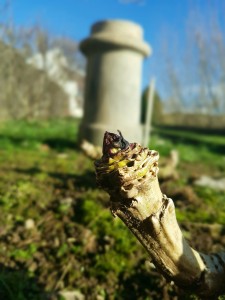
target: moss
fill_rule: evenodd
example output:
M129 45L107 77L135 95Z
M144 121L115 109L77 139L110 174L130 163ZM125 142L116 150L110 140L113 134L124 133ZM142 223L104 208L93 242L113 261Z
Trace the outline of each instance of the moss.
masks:
M0 274L0 299L24 299L29 295L29 299L45 299L43 293L59 289L79 289L87 296L92 295L92 299L97 299L98 294L109 299L163 299L162 290L163 281L155 271L149 271L145 264L147 257L145 252L136 240L118 218L114 219L109 210L109 199L107 194L96 188L93 163L80 153L76 145L77 123L71 119L39 122L27 122L23 121L0 124L0 208L1 212L0 227L0 263L6 267L6 271ZM152 148L159 150L161 156L167 156L171 150L176 146L180 154L180 162L178 170L180 177L176 182L169 182L170 189L181 188L186 185L192 170L206 170L222 173L224 168L221 164L221 157L204 146L186 145L158 135L152 137ZM225 217L224 194L205 188L193 188L203 204L197 207L190 203L186 207L177 209L178 220L209 223L214 222L224 223ZM34 223L34 228L30 230L26 229L25 223L27 219L32 219ZM168 287L170 296L177 294L173 287Z

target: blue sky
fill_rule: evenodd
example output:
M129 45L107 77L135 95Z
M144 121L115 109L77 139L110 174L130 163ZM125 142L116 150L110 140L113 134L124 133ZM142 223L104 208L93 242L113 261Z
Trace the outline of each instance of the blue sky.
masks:
M20 0L11 0L11 14L13 19L16 24L25 25L29 25L38 21L55 34L66 34L74 38L79 40L88 35L91 24L99 20L108 19L124 19L131 20L138 23L144 27L146 40L150 43L154 43L160 28L166 25L177 28L176 26L183 27L190 7L190 1L184 0L142 0L133 3L125 4L127 0L40 0L36 1Z
M151 46L153 50L153 55L144 61L143 81L143 87L147 84L151 76L159 76L157 68L161 60L159 51L162 43L162 33L171 32L175 32L181 46L184 38L188 18L193 7L196 8L204 15L214 6L217 11L222 11L225 7L220 0L142 0L137 1L133 0L126 4L126 0L32 0L11 0L10 9L10 16L16 25L29 26L37 22L54 35L64 35L75 39L79 41L88 36L92 24L98 20L111 19L121 19L130 20L136 22L142 26L144 30L144 38Z

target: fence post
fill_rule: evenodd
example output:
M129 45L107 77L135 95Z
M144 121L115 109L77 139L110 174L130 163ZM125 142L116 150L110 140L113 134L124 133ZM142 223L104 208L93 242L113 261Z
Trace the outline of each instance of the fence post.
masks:
M152 123L152 117L154 101L155 83L155 79L153 78L150 82L147 94L147 106L145 122L144 127L143 145L143 146L148 147L150 140L150 136L152 128L151 121Z

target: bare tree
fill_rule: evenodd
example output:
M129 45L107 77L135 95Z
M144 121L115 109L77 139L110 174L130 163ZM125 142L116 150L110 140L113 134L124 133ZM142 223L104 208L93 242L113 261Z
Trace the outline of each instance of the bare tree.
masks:
M69 108L68 97L64 92L57 82L49 78L47 71L46 58L48 51L57 45L65 56L69 62L68 65L71 69L66 70L70 77L78 65L77 61L81 60L78 54L78 49L77 42L67 38L56 38L52 36L44 29L40 25L35 25L29 28L16 27L11 18L5 18L0 24L0 85L1 89L0 102L1 107L0 116L1 119L14 118L43 118L68 115ZM44 66L41 71L27 63L27 59L36 55L41 55ZM78 66L82 71L85 67L83 62ZM4 6L4 9L8 9L8 6Z
M175 32L171 35L167 33L167 38L163 34L162 39L169 39L171 45L166 47L164 41L163 46L164 67L161 73L161 80L165 81L167 89L168 101L167 103L170 110L173 111L184 112L188 110L189 112L204 113L210 115L217 114L225 112L225 86L224 82L225 76L225 63L224 54L225 48L224 29L221 25L219 16L215 9L211 9L208 15L199 12L196 8L192 7L187 23L186 35L186 39L183 37L182 43L177 42L177 38Z
M86 62L85 57L79 50L79 43L76 41L70 38L63 36L59 37L57 37L52 40L51 44L51 48L55 48L54 47L58 48L62 51L66 58L68 62L71 69L79 70L84 71L85 69Z

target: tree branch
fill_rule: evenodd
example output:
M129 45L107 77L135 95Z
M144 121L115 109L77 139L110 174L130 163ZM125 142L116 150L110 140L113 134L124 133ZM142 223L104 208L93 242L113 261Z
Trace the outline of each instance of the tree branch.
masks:
M159 155L156 151L143 148L138 144L126 144L124 139L120 133L120 136L106 132L103 143L103 155L101 159L95 162L97 180L98 184L110 194L111 198L111 210L113 214L121 219L146 249L159 272L163 274L168 281L174 281L176 285L207 299L220 295L225 291L225 253L218 253L207 255L198 252L190 247L184 238L176 219L175 209L173 201L161 192L157 176Z

